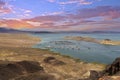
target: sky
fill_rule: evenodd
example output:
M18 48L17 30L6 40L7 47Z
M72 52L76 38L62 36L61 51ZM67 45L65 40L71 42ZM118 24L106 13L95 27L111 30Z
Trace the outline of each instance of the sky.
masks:
M10 28L23 30L42 31L120 31L120 0L0 0L0 27Z

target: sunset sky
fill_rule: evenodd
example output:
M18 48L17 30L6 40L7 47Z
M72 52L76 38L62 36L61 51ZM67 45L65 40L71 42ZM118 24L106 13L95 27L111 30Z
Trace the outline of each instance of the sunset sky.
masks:
M17 29L25 30L42 31L120 31L120 0L0 0L0 27L10 28Z

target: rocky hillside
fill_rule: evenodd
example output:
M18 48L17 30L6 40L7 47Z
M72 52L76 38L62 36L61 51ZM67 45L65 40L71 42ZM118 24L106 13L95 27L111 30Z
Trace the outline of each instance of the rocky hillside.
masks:
M19 62L11 61L13 62L9 61L0 61L0 80L120 80L120 58L117 58L112 64L107 66L105 70L99 72L94 70L91 70L88 77L86 78L81 78L83 79L79 78L78 79L76 78L60 79L61 76L57 74L53 73L50 73L46 71L46 67L42 66L43 65L38 62L34 61L17 61ZM66 65L66 63L62 61L60 61L54 57L48 57L46 58L42 61L48 65L50 65L59 66ZM81 76L80 74L79 76Z

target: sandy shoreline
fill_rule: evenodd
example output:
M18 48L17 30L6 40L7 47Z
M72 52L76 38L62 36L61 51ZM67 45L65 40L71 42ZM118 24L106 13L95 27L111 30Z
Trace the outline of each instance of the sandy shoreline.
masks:
M34 45L35 44L36 44L41 41L41 39L30 35L31 34L20 33L16 34L12 33L0 33L0 47L30 47Z
M39 42L41 40L38 38L34 37L27 34L15 34L1 33L0 36L0 60L5 61L25 61L23 60L31 61L35 61L40 63L43 68L44 66L45 72L46 72L50 74L55 76L57 80L73 79L76 80L81 78L85 78L90 76L90 70L101 71L105 69L105 65L92 63L86 63L82 61L78 61L74 59L59 55L59 53L52 52L48 50L33 48L31 48L31 46ZM65 63L65 65L59 65L61 66L50 64L46 64L44 61L45 58L47 57L51 57L51 56L57 59L57 60Z

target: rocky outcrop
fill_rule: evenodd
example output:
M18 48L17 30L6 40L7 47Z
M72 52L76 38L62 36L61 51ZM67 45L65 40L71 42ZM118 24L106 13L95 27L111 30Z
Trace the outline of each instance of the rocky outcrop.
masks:
M90 75L89 80L98 80L102 75L103 77L103 73L101 72L94 71L90 71Z
M29 74L37 72L41 72L44 73L44 71L43 66L42 68L38 62L30 61L22 61L20 62L11 62L4 64L0 64L0 80L7 80L17 77L21 75Z
M97 80L101 77L103 76L103 72L99 72L92 70L90 72L90 76L88 78L84 79L78 79L81 80Z
M112 64L107 66L105 70L100 72L95 71L91 70L93 71L90 71L90 76L88 78L84 79L78 79L81 80L120 80L120 58L116 58L116 59Z
M101 41L100 44L113 45L120 45L120 41L113 41L109 39L105 39Z
M100 79L99 77L99 80L120 80L120 58L116 58L116 59L112 64L107 66L105 71L104 72L104 77L103 75Z
M116 60L110 65L108 65L105 71L105 73L109 75L113 75L118 74L120 76L118 73L120 72L120 58L116 58Z
M54 57L46 57L43 61L46 63L54 65L64 65L66 64L62 61L58 60Z
M54 78L55 77L46 73L37 73L35 74L31 74L23 76L18 77L13 80L57 80Z

